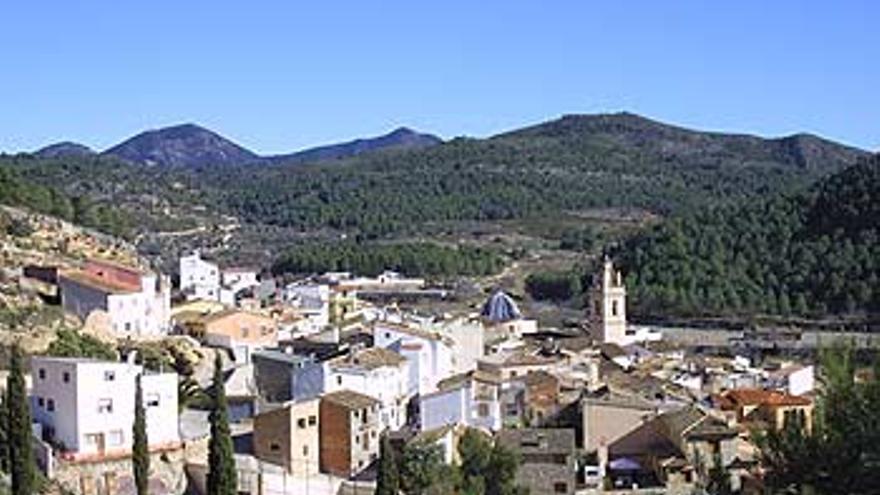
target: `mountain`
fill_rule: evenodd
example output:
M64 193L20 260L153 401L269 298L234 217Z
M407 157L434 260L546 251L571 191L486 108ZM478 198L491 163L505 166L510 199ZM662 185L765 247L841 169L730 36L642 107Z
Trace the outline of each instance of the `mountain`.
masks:
M495 139L534 140L555 140L570 146L584 146L590 144L647 153L662 161L691 161L706 165L736 160L743 164L779 164L790 165L806 169L820 169L835 170L867 154L863 151L809 134L797 134L781 138L769 139L751 135L696 131L655 121L632 113L624 112L613 114L583 115L567 115L553 121L499 135Z
M852 316L880 313L880 173L880 154L858 160L857 164L821 179L809 189L793 194L776 194L723 208L696 210L626 241L615 256L627 275L627 285L632 297L631 314L645 316L744 316L758 314L789 316L823 317L832 314Z
M438 145L395 153L365 153L328 166L293 163L253 170L225 169L199 177L205 186L216 192L218 200L246 221L306 229L331 228L356 231L369 235L386 236L427 228L431 223L536 218L552 221L562 214L600 208L635 208L666 216L727 203L738 203L777 192L805 187L819 178L853 164L868 153L806 134L777 139L687 130L626 113L621 114L570 116L485 139L459 138Z
M82 144L66 141L46 146L32 153L39 158L79 157L92 155L96 153L90 148Z
M141 133L107 150L102 154L112 156L137 164L182 168L214 166L248 165L258 163L299 163L346 158L381 150L398 149L419 149L442 143L442 139L429 134L419 133L405 127L399 128L385 135L318 147L288 154L269 156L261 156L209 130L194 124L184 124Z
M260 156L209 130L194 124L183 124L175 126L143 132L107 150L102 154L116 157L135 164L162 166L179 168L211 166L238 165L252 163L260 161Z
M301 163L346 158L381 150L398 149L416 149L425 148L439 144L443 142L439 137L430 134L420 133L405 127L400 127L387 134L371 138L356 139L351 141L312 148L289 154L270 157L273 162L286 163Z

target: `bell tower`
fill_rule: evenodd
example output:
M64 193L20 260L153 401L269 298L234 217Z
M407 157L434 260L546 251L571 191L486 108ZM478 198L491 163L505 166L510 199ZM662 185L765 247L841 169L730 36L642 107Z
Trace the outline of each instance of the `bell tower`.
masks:
M627 334L626 311L626 289L623 283L621 273L615 270L612 261L606 255L601 269L594 278L593 284L590 292L590 299L588 307L591 333L594 339L601 343L612 343L620 345L630 344L632 340Z

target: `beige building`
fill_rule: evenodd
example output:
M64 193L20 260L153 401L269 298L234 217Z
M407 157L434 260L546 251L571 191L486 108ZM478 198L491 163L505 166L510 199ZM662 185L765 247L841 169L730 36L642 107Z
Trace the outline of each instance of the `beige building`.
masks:
M320 434L320 463L321 471L327 473L348 478L357 474L370 465L378 457L381 427L379 412L380 402L374 398L349 390L343 390L323 395L320 400L319 428Z
M254 454L257 459L284 467L292 475L301 477L319 474L320 460L319 440L320 436L319 413L319 398L300 402L290 402L277 409L260 414L254 418L253 439Z
M276 346L278 341L277 329L273 319L256 313L236 310L228 310L205 316L198 324L191 326L195 335L209 345L226 348L232 352L237 361L246 363L250 361L250 354L257 349Z
M658 409L657 405L634 396L628 396L611 392L600 397L588 397L581 401L583 445L587 452L599 451L642 425L646 419L651 417L657 413Z
M626 291L620 271L616 271L610 259L606 257L601 272L595 276L591 291L588 307L591 331L595 340L601 343L611 343L619 345L626 345L635 342L634 333L628 334L626 316Z

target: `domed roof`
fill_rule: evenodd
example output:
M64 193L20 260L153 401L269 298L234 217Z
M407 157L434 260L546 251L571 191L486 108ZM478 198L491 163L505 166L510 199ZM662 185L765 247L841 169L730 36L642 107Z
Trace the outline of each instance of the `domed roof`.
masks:
M515 301L509 295L499 289L491 295L487 300L484 305L481 312L482 317L493 323L499 323L521 318L521 313Z

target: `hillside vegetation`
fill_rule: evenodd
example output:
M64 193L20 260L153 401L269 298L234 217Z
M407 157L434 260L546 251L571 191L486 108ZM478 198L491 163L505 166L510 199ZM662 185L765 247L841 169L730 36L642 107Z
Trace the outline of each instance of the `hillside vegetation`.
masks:
M876 155L854 166L820 181L808 191L795 194L781 194L748 204L699 211L667 222L626 242L616 256L625 270L632 297L633 312L644 315L754 314L805 315L880 313L880 156Z
M821 176L854 163L864 153L810 136L796 136L778 140L688 131L627 114L596 116L575 116L485 140L460 138L431 148L398 153L377 153L328 165L255 167L203 171L201 177L223 205L245 220L306 229L326 227L362 233L373 237L416 231L426 222L512 219L534 217L551 219L561 212L603 207L638 207L661 215L734 202L759 195L804 186Z

